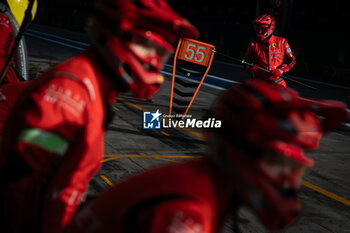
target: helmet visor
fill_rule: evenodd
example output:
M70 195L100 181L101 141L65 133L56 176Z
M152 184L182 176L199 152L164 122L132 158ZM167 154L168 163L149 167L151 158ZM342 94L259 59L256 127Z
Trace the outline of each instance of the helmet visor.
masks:
M164 63L167 61L170 56L172 52L172 48L169 44L169 47L165 47L154 41L140 36L134 36L131 40L127 42L127 46L129 50L138 60L151 69L159 70L163 68Z
M269 156L264 156L259 163L260 168L270 181L271 181L275 184L284 189L296 189L300 187L301 183L306 167L306 165L286 157L282 156L274 155Z
M270 27L265 25L263 25L255 24L255 28L254 26L256 34L260 35L264 35L263 34L267 33Z

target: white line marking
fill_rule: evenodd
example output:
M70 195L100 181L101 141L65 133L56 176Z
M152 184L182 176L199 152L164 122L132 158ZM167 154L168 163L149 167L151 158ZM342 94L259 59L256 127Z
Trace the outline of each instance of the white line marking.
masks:
M225 90L227 89L223 88L213 85L209 84L203 82L202 85L215 89L220 90ZM195 83L200 83L200 82L196 80L192 80L187 78L184 76L180 75L176 75L176 77L189 81ZM160 71L163 75L164 74L171 76L172 76L172 73L162 70Z
M239 83L239 82L231 80L226 79L216 76L208 74L205 76L211 78L216 79L222 81L236 84ZM167 64L164 65L164 66L172 68L174 66Z
M285 75L291 78L309 82L337 88L341 89L350 90L350 87L340 86L340 85L323 82L315 80L298 77L289 75ZM72 48L79 50L83 50L86 48L79 47L62 42L57 41L37 35L34 34L27 31L25 34L31 36L54 43L58 44ZM38 31L31 29L28 30L38 34L54 37L60 39L78 44L85 46L89 46L89 44L87 43L77 41L68 39L63 37ZM230 83L240 83L235 81L222 78L217 76L211 75L208 74L207 77ZM232 66L237 68L241 68L243 66L241 65L235 64L221 61L217 61L215 60L212 62L216 63L220 63L228 66ZM215 89L221 90L225 90L226 89L211 84L203 83L203 85L207 86L212 87ZM167 64L164 65L171 68L174 66ZM161 71L163 72L167 74L169 74L165 71ZM185 78L184 76L182 77L180 76L178 77ZM186 80L188 80L187 77Z
M25 35L31 36L36 38L51 42L57 44L71 48L76 49L81 51L87 49L85 48L79 47L69 44L62 42L57 41L52 39L50 39L37 35L30 33L26 32L28 33L25 33Z
M315 80L311 79L304 78L291 75L285 75L290 78L303 81L307 81L307 82L319 84L332 87L348 90L350 90L350 87L347 87L335 84L328 83ZM232 66L236 68L242 68L242 65L240 65L232 63L225 62L221 61L213 60L214 63L218 63L223 64L228 66Z
M90 44L78 41L73 40L63 37L52 34L50 34L46 33L31 29L27 29L27 32L31 33L35 33L40 35L52 37L74 43L85 46L90 46Z

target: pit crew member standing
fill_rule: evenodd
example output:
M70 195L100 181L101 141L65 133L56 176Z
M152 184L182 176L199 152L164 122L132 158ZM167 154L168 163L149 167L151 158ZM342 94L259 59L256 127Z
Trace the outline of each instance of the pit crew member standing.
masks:
M275 83L284 87L286 87L286 83L284 79L280 77L294 67L296 60L286 39L281 37L275 36L273 33L275 29L275 21L272 15L267 14L263 14L253 21L257 38L250 43L246 52L245 59L248 63L253 63L255 66L245 66L246 70L249 71L254 72L253 79L265 81L271 83ZM271 71L271 74L258 69L260 67Z
M169 44L181 37L196 38L199 32L189 22L173 11L164 0L97 0L94 13L87 28L92 40L92 46L82 53L54 67L32 82L22 93L8 119L5 126L1 148L0 167L0 213L3 232L31 232L54 233L59 232L70 220L82 199L91 178L100 166L103 153L103 138L105 129L110 119L108 106L121 91L131 90L135 96L142 100L150 98L161 86L163 78L159 71L174 48Z
M347 118L346 105L340 102L328 101L317 102L300 98L295 91L260 81L253 81L249 83L235 86L225 92L216 102L211 112L211 117L222 121L222 127L217 129L208 129L207 137L209 156L179 164L152 169L122 181L100 195L75 215L63 233L183 233L210 233L219 232L230 213L236 214L239 207L245 205L251 208L269 230L279 230L287 226L300 214L301 206L296 193L300 186L302 176L306 167L313 166L313 160L304 156L303 149L317 149L323 132L334 127ZM322 122L318 121L316 114L324 117Z

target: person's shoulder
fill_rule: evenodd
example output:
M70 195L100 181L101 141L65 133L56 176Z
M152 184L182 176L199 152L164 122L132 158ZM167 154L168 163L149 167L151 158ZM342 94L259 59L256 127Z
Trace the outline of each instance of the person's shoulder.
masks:
M254 47L260 42L256 39L254 39L250 41L249 44L250 47Z
M86 56L85 53L81 53L66 60L60 63L53 68L53 70L57 71L73 73L80 75L86 75L87 71L89 71L89 69L88 68L93 66L93 65L89 57Z
M273 40L277 41L281 41L283 43L287 41L288 40L284 37L280 36L272 35L273 36Z
M88 57L84 56L84 54L79 54L57 65L46 72L36 80L36 86L41 87L45 87L49 86L51 88L68 91L66 93L86 93L88 98L94 100L96 96L96 91L93 84L96 80L94 68L90 61Z

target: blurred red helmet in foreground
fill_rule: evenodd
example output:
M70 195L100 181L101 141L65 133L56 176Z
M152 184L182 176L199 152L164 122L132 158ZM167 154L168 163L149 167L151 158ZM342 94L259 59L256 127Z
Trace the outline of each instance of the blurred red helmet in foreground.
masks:
M278 230L290 223L299 215L301 208L296 192L300 185L302 176L306 167L314 164L313 160L304 155L304 149L314 149L318 147L323 132L332 129L349 117L346 109L346 105L341 102L328 100L315 101L301 98L295 91L259 81L252 81L244 84L234 86L222 94L213 106L211 114L214 118L222 121L222 129L210 129L208 133L208 141L210 153L220 169L229 174L235 191L244 203L252 208L268 228L272 230Z
M188 21L172 10L170 6L163 0L98 0L96 4L94 14L88 26L88 31L92 38L93 44L103 59L117 76L139 99L148 99L158 90L163 81L163 77L159 72L166 60L173 51L172 43L181 37L185 37L194 38L198 36L198 31Z

